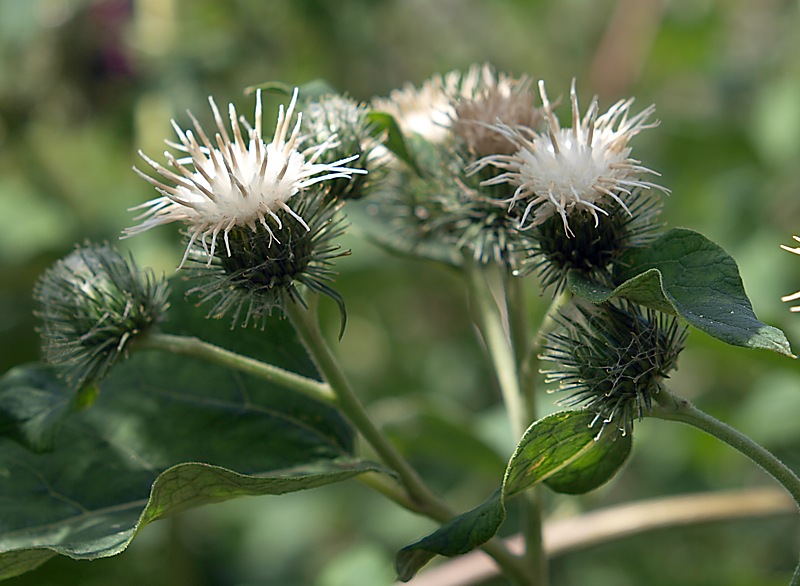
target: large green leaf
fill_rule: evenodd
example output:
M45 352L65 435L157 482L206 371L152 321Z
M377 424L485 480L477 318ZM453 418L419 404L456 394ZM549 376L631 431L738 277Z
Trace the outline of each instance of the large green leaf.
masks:
M396 569L400 580L409 581L420 568L437 555L448 556L462 555L483 544L496 534L506 516L505 501L538 483L544 482L554 490L571 494L585 493L600 486L612 478L626 461L631 449L631 435L622 435L616 428L606 427L600 432L595 424L597 415L586 411L565 411L550 415L532 424L527 430L507 466L501 489L479 506L456 517L431 534L401 550L396 557Z
M714 337L732 345L766 349L793 357L789 343L782 331L759 321L746 294L736 263L723 249L697 232L685 229L672 229L646 248L634 249L625 255L617 265L615 280L621 284L613 290L589 281L573 270L568 276L568 284L573 293L594 303L601 303L615 297L623 297L654 309L680 316L692 325Z
M51 372L45 367L14 368L0 379L0 437L11 437L32 450L43 451L52 448L56 434L65 417L69 414L75 398L73 392L54 379Z
M22 424L11 427L11 437L0 437L0 579L32 569L57 553L84 560L121 553L144 526L159 518L187 508L246 495L279 494L333 483L379 467L354 457L354 433L337 409L305 396L202 361L155 352L141 352L116 367L101 384L101 393L90 407L70 414L50 436L52 450L35 453L17 441ZM249 351L307 376L315 374L286 320L269 319L264 330L230 330L227 323L196 320L196 311L176 297L168 326L173 331L207 329L210 338L229 347L246 346ZM42 402L36 391L69 396L53 373L39 366L21 367L5 375L3 389L17 388L19 404L42 408ZM17 415L27 411L18 406Z

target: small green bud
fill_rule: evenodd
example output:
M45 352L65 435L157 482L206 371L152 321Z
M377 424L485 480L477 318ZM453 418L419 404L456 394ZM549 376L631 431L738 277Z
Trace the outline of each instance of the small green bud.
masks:
M87 243L56 263L41 276L34 289L34 297L39 306L36 315L43 320L40 330L43 356L45 361L57 367L68 384L77 389L101 380L115 363L122 357L133 340L163 319L168 306L169 289L165 280L156 278L152 273L139 270L131 257L126 258L109 246Z
M305 148L327 146L321 149L317 162L331 166L344 159L350 160L351 169L363 170L364 173L345 176L330 180L329 196L341 199L361 199L370 193L379 179L382 163L377 150L382 144L383 140L376 132L369 118L370 108L366 105L344 96L336 95L328 95L306 105L303 114L301 127Z
M651 408L653 398L659 391L662 382L674 368L686 336L686 326L680 326L676 318L629 303L594 306L582 303L574 305L574 313L559 315L560 329L547 334L541 360L555 362L557 367L543 372L547 383L558 383L559 390L570 394L562 403L571 406L581 406L597 413L597 421L602 420L602 426L613 424L625 433L631 432L634 420L639 419Z

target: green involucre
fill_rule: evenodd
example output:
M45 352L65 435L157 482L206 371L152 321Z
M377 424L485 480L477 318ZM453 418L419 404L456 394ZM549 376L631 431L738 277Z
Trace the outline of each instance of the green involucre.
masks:
M653 397L659 390L662 382L674 368L686 335L686 329L674 317L627 303L593 306L581 303L575 306L575 315L560 315L561 328L547 335L541 359L556 363L556 367L545 372L546 382L558 384L560 390L570 394L562 403L570 406L579 405L597 414L596 421L602 420L602 426L613 424L625 433L631 432L635 420L651 409Z
M207 253L201 245L194 245L191 257L202 262L190 270L190 276L202 281L187 292L191 295L199 295L201 303L212 304L207 317L218 318L231 315L233 325L262 324L275 308L282 310L286 303L305 303L297 285L302 285L314 292L325 294L336 302L342 313L342 328L344 328L345 313L344 302L339 293L328 285L336 274L331 267L335 258L349 255L349 250L342 250L333 241L345 232L344 217L339 213L344 203L330 198L326 188L305 194L292 210L306 221L308 230L293 216L283 210L276 212L282 227L273 230L274 236L263 230L251 230L245 227L236 227L229 232L230 257L225 247L218 248L209 265Z
M326 145L330 146L319 154L318 163L331 163L357 155L357 158L350 163L350 167L366 170L367 174L361 174L330 180L328 196L340 199L361 199L370 193L382 178L382 163L380 157L376 157L374 150L384 142L385 136L377 131L370 117L369 107L350 98L338 95L324 95L304 106L301 130L305 139L304 148Z
M40 330L43 358L57 368L68 384L76 389L100 380L125 352L130 342L162 319L168 307L169 288L165 280L138 269L131 256L126 258L106 244L85 243L65 258L58 261L41 276L34 289L34 297L39 306L36 314L43 321Z
M602 205L609 215L601 215L597 225L593 216L585 210L574 210L570 215L570 224L575 235L567 237L561 217L555 214L529 232L534 243L530 256L523 265L521 273L526 274L537 271L544 287L555 284L558 291L563 287L568 273L573 270L593 281L605 284L612 283L612 270L623 254L629 250L646 246L656 238L661 224L658 220L661 208L658 198L647 192L635 191L630 194L617 193L628 209L610 199Z

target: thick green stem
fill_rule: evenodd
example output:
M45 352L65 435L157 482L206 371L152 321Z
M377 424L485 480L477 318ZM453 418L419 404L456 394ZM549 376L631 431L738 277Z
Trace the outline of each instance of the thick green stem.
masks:
M328 403L333 403L336 398L330 387L326 384L266 363L236 353L209 343L195 337L175 335L152 331L137 340L135 350L147 349L164 351L197 358L244 372Z
M303 343L323 377L329 384L336 396L339 407L350 420L384 463L396 473L412 501L417 504L419 511L439 521L444 521L453 517L454 513L432 493L384 434L377 427L356 395L333 353L322 335L317 319L316 311L307 309L296 303L287 303L285 310Z
M403 495L387 482L373 477L364 478L364 483L404 507L429 517L444 524L457 514L429 489L415 471L374 423L358 398L321 332L314 305L307 309L295 303L288 303L285 311L310 355L337 397L338 405L383 462L396 473L407 495ZM538 586L538 582L532 580L530 573L521 559L513 555L496 537L481 546L502 568L505 575L515 584L522 586Z
M541 348L546 334L553 330L556 324L556 318L561 309L565 307L570 302L572 295L570 291L566 288L553 299L544 316L530 349L534 359L538 360L535 355Z
M521 438L529 423L526 413L527 410L519 382L516 356L503 324L503 319L490 287L484 268L465 254L465 269L469 291L469 297L475 321L486 346L508 415L513 435L517 441Z
M510 341L516 364L519 388L522 396L524 409L523 411L524 419L522 423L526 428L536 419L535 390L535 366L530 359L531 342L529 332L528 314L522 278L513 275L510 271L506 270L504 277L505 305L509 328Z
M785 464L766 449L738 430L698 409L687 400L677 397L663 388L655 397L658 403L647 415L659 419L677 421L696 427L732 447L747 457L773 477L792 497L800 508L800 478ZM800 585L800 564L794 571L791 586Z
M529 344L527 313L520 279L504 272L503 307L498 306L492 293L486 267L478 264L465 255L465 265L471 304L475 320L490 357L508 415L514 437L517 442L535 418L535 407L533 394L534 376L528 364ZM547 564L543 549L541 499L537 489L526 493L520 504L526 545L524 560L534 580L534 584L543 585L547 583ZM503 325L503 310L507 319L508 333Z

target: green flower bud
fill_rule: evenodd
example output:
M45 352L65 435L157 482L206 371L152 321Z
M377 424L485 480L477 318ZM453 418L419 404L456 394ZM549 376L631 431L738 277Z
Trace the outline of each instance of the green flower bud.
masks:
M168 307L169 288L165 280L156 278L152 273L139 270L131 257L126 258L109 246L87 243L56 263L41 276L34 289L34 297L39 306L36 314L43 321L40 329L43 357L47 362L57 367L68 384L77 389L101 380L115 363L122 357L133 340L162 320Z
M560 314L560 329L547 334L541 359L558 364L551 370L544 371L546 383L556 383L561 391L570 394L562 403L571 406L581 406L597 413L596 421L602 421L602 426L613 424L625 433L631 432L634 420L639 419L651 408L653 397L659 392L662 382L674 368L686 336L686 326L680 326L676 318L629 303L594 306L582 303L574 306L574 314Z
M322 147L316 162L331 165L338 161L346 159L351 161L351 168L364 172L329 180L330 196L342 199L360 199L368 195L380 180L381 162L385 157L380 156L383 139L376 135L373 125L369 119L370 110L368 106L344 96L331 95L322 97L317 101L308 103L304 109L301 127L305 147Z

